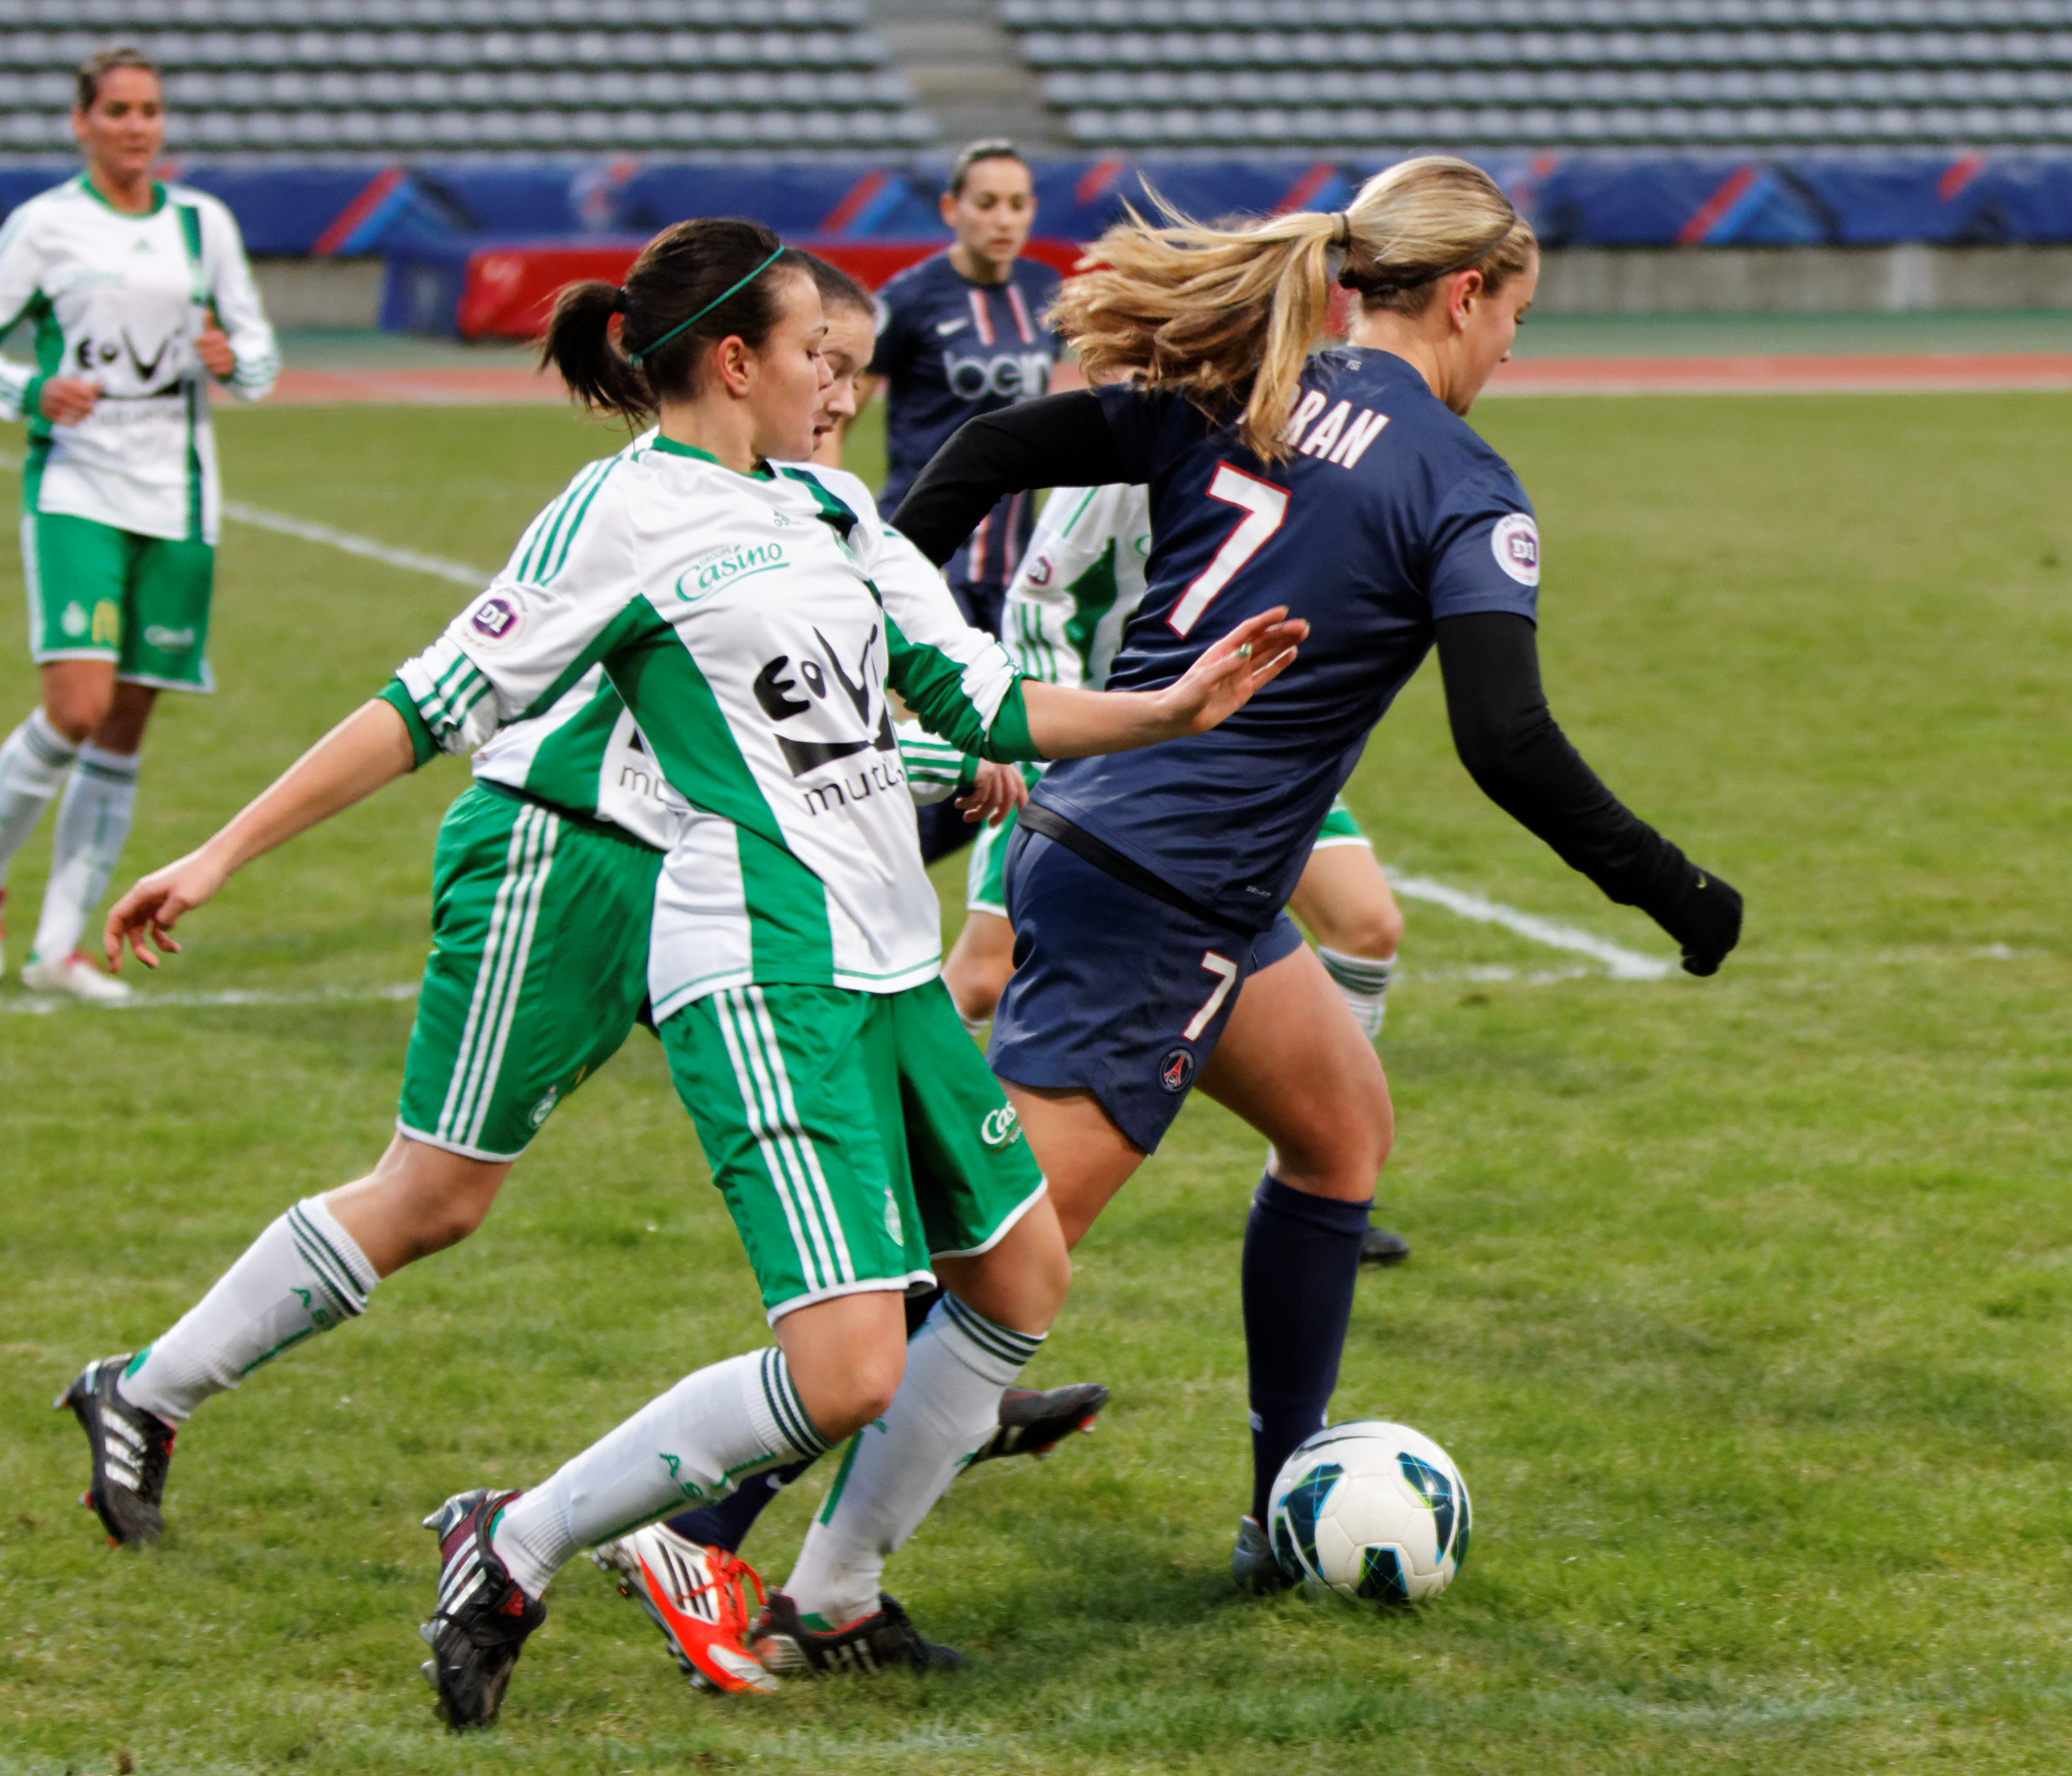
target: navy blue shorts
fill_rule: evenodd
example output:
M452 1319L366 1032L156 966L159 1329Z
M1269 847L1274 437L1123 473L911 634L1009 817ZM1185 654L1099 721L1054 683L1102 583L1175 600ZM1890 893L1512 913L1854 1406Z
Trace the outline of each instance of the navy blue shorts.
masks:
M1023 826L1011 840L1005 866L1006 901L1014 929L1014 970L996 1009L988 1063L1002 1079L1030 1087L1090 1091L1127 1137L1148 1153L1156 1149L1215 1046L1246 977L1292 953L1303 940L1285 911L1267 931L1250 938L1164 905Z

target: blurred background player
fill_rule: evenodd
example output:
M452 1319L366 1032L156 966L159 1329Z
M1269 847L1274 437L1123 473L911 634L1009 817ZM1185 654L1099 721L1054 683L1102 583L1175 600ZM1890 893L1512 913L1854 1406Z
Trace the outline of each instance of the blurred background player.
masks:
M1152 542L1148 487L1115 485L1054 489L1003 605L1002 639L1026 673L1054 682L1099 689L1104 684L1124 631L1145 595ZM1318 956L1368 1041L1379 1036L1404 919L1367 840L1342 799L1333 801L1289 906L1314 936ZM1013 936L1002 882L1008 845L1016 828L1013 816L977 828L967 871L967 921L945 963L944 979L960 1013L976 1035L989 1021L1013 966ZM1409 1245L1393 1231L1370 1227L1361 1247L1364 1263L1392 1264L1408 1256Z
M1061 280L1051 268L1022 257L1037 212L1031 174L1013 142L991 139L972 143L956 157L939 207L956 238L952 245L889 280L879 294L878 334L870 372L886 388L887 476L878 498L882 510L892 511L935 451L968 419L1077 383L1076 370L1059 365L1060 343L1046 314ZM944 568L954 598L972 625L998 635L1002 600L1034 527L1034 496L1017 491L985 515ZM931 861L968 842L973 828L939 808L921 810L923 854Z
M164 141L165 115L158 69L135 50L97 52L77 69L72 125L85 163L81 174L18 208L0 232L0 335L25 319L35 326L35 364L0 359L0 416L28 422L21 534L33 657L40 669L41 705L0 744L0 903L7 867L63 783L50 874L23 983L34 989L112 1001L130 993L80 954L78 940L120 855L132 821L142 738L158 690L212 689L206 653L220 499L208 402L212 380L248 401L263 397L278 374L277 351L230 212L212 195L151 178Z

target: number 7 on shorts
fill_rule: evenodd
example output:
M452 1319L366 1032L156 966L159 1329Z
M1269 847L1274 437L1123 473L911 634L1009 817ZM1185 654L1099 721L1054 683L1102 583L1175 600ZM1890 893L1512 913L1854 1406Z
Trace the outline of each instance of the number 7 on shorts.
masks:
M1211 994L1183 1030L1183 1039L1189 1041L1197 1040L1223 1004L1237 978L1237 963L1210 951L1203 954L1200 967L1218 977Z

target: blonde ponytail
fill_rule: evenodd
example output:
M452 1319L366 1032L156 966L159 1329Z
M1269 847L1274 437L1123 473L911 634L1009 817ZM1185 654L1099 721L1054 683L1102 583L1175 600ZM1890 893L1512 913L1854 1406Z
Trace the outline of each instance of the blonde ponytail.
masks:
M1366 306L1416 314L1430 301L1437 279L1461 270L1479 269L1490 291L1529 262L1537 246L1531 229L1486 174L1463 160L1430 155L1403 162L1367 182L1343 213L1298 212L1235 228L1194 224L1153 194L1165 225L1153 226L1133 209L1090 249L1091 269L1067 282L1052 306L1056 322L1075 343L1090 381L1135 372L1150 387L1175 391L1218 420L1243 401L1239 437L1262 460L1276 461L1287 453L1281 438L1305 364L1328 316L1332 249L1345 249L1338 282L1359 292Z

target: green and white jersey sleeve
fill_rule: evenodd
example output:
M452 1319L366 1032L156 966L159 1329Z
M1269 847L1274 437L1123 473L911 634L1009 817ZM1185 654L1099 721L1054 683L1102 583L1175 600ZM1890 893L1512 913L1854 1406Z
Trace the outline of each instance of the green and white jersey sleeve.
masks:
M449 750L468 750L515 721L545 713L593 667L602 666L686 811L658 892L650 988L657 1019L722 988L785 982L890 993L927 981L939 968L938 912L919 860L912 804L886 701L889 680L933 730L969 751L1016 758L1033 754L1016 668L991 638L929 616L926 590L880 595L873 570L908 571L860 488L847 500L813 475L732 473L703 453L654 437L585 470L528 530L504 572L431 648L398 672L427 734ZM915 610L918 633L910 639L894 619L894 605Z
M0 359L0 417L27 420L31 445L24 483L25 504L40 512L68 514L149 536L216 542L221 502L207 397L210 377L194 348L212 308L230 339L236 365L228 384L240 398L257 399L270 389L280 368L276 347L230 212L209 195L178 185L155 187L154 209L138 216L113 210L80 175L18 207L0 228L0 333L27 319L35 329L33 365ZM77 426L53 428L38 410L42 383L53 376L88 378L101 391L92 413Z
M1002 638L1026 675L1063 686L1103 689L1125 627L1145 596L1151 541L1148 488L1141 485L1054 489L1004 602Z
M474 755L471 767L476 779L512 787L549 805L608 822L660 852L670 849L688 809L683 798L666 783L631 714L599 666L594 666L544 713L500 728Z

